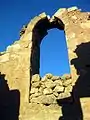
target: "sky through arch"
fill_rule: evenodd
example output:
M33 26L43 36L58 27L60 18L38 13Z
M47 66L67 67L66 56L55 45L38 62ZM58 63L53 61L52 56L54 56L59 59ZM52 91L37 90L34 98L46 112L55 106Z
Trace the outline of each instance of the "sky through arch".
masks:
M66 73L70 73L69 63L68 56L66 41L64 32L65 31L61 30L55 28L53 29L48 30L48 35L44 37L41 43L40 48L40 75L43 76L48 73L52 73L54 75L62 75Z

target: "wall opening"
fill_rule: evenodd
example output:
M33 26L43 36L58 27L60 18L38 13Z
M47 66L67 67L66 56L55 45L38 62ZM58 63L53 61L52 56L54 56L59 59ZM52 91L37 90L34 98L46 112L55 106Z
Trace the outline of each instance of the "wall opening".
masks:
M60 76L66 73L70 73L70 70L69 61L67 48L65 36L63 29L62 31L56 28L55 28L53 29L48 30L48 35L44 37L44 38L41 43L40 48L40 75L41 77L48 73L52 73L54 75L58 75Z

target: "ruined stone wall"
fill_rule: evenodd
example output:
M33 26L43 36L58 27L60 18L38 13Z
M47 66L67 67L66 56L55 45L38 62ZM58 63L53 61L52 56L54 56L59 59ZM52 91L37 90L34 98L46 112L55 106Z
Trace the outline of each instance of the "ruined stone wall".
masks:
M72 81L71 76L70 74L66 74L62 76L53 76L53 75L49 73L44 76L45 77L39 78L41 77L37 74L33 75L31 84L32 86L31 85L30 98L30 103L34 103L46 105L57 104L57 101L61 99L69 98L71 99L72 86Z
M55 16L60 19L61 19L64 25L65 25L64 29L66 38L67 46L69 58L70 68L72 76L73 81L75 82L80 74L84 74L87 70L87 65L89 66L90 64L89 59L90 61L89 50L90 34L89 35L90 29L90 12L80 12L80 10L78 9L74 9L76 8L70 9L72 8L66 9L65 8L61 10L61 14L60 15L60 10L56 12L54 16ZM86 46L88 47L85 47Z
M25 27L24 27L20 33L21 37L20 36L20 40L16 41L13 45L8 46L5 52L1 52L0 55L0 72L5 75L5 81L6 79L10 90L16 89L19 90L20 94L20 107L24 106L24 103L29 103L30 97L30 91L32 88L32 79L33 75L38 74L39 74L39 70L40 48L40 44L44 37L48 34L48 30L53 28L57 28L65 31L65 34L68 52L70 68L71 72L72 80L72 84L73 86L80 75L84 75L88 72L90 65L90 52L89 54L90 48L90 42L89 44L90 38L90 12L81 12L78 8L74 7L66 9L66 8L59 9L51 18L44 13L43 13L31 20L29 24Z
M22 109L21 105L22 106L24 106L25 103L28 103L29 96L30 82L30 45L29 41L25 40L21 40L23 41L17 41L12 45L7 47L7 51L2 53L0 53L0 70L1 74L0 76L4 74L5 76L5 78L4 78L7 82L7 84L9 88L10 91L14 90L18 90L20 94L20 101L17 102L20 102L20 108Z
M90 48L89 47L90 43L89 45L90 39L90 14L89 12L85 13L87 12L80 12L79 10L75 10L73 11L70 9L68 9L68 12L64 12L63 16L59 16L58 14L58 18L61 18L63 22L65 25L65 31L68 50L69 59L71 72L73 81L75 82L77 80L78 76L82 75L80 74L84 74L89 70L87 70L90 64L90 59L89 52Z

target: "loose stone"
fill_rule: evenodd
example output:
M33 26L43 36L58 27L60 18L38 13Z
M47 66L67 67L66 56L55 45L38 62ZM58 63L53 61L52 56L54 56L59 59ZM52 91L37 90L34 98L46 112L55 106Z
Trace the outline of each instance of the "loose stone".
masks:
M53 93L52 89L49 88L45 88L43 92L44 95L48 95Z
M59 92L57 93L62 92L64 91L64 87L62 86L56 86L53 91L55 92Z

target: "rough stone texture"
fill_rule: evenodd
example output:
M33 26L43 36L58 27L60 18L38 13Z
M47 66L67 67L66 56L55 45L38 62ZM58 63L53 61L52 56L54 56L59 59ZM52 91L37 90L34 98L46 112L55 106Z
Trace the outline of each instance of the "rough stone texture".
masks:
M27 108L28 111L28 108L30 100L30 92L33 88L37 87L38 91L37 94L33 95L34 96L40 97L40 91L43 91L46 87L44 83L41 83L41 85L37 83L32 85L32 83L39 82L41 77L37 76L39 73L40 62L39 64L40 54L40 44L44 37L48 34L48 30L53 28L57 28L65 31L66 40L68 53L70 67L71 73L71 78L69 78L73 81L69 84L68 82L63 84L62 82L61 86L66 87L65 90L67 94L68 97L69 95L71 90L72 88L72 90L71 94L76 103L80 103L80 98L89 97L90 97L90 81L89 83L90 77L90 12L81 12L77 7L73 7L71 8L67 8L69 9L63 8L59 9L51 18L44 13L41 14L32 19L29 24L24 26L21 31L20 34L20 40L16 41L13 45L8 46L5 52L1 52L0 55L0 73L1 71L0 80L5 82L2 82L1 88L7 90L7 93L5 90L3 95L8 99L7 94L8 96L8 92L13 93L12 91L16 92L15 93L15 95L10 95L15 97L16 103L20 104L20 109L18 113L19 114L20 112L20 120L33 120L36 118L25 117L25 112ZM88 113L89 108L86 106L90 106L89 102L85 99L85 101L81 100L82 110ZM47 95L44 99L50 102L50 104L56 102L54 98L58 95L56 91L55 91L53 95L55 97L49 97L52 99L48 99ZM53 118L54 112L50 113L51 117L48 118L42 114L42 116L44 120L49 119L55 120L58 118L54 117ZM43 82L47 81L46 78L50 79L53 78L51 74L48 74L47 77L42 80ZM66 120L73 120L74 118L73 114L72 113L73 118L71 117L67 117L70 115L66 115ZM89 114L88 114L84 117L85 120L89 120L90 118ZM59 94L59 99L61 95L63 99L65 98L64 93L64 92L61 94ZM37 120L43 119L38 115L36 115ZM73 111L73 107L74 106L70 105L71 111ZM63 105L62 105L62 109L63 109L67 106ZM80 114L79 117L74 119L83 119L84 118L79 118ZM7 89L5 89L4 83L7 87ZM72 86L69 90L68 86ZM18 101L17 102L17 97L14 96L19 96L18 97ZM30 107L33 109L32 111L34 111L33 107ZM58 110L56 110L56 113L58 113ZM69 114L68 110L67 112L64 112ZM3 92L1 92L1 97ZM6 85L6 81L7 79L7 83ZM79 112L83 114L85 113ZM10 106L10 102L9 105L7 106ZM11 101L13 101L12 98ZM5 102L0 102L3 103Z
M39 82L40 81L40 77L39 74L36 74L32 76L32 81L30 82Z
M48 95L53 93L52 89L48 88L45 88L43 92L43 94Z
M67 76L70 76L68 75L70 74L66 75L66 73L64 76L63 74L64 78L65 79L60 79L63 78L63 77L57 76L53 76L53 75L49 73L50 74L46 74L44 77L43 76L41 80L39 79L38 78L40 77L35 77L40 75L37 74L33 76L33 81L35 82L32 82L30 93L30 102L33 103L47 104L50 105L54 103L57 103L57 99L61 99L67 97L65 96L69 96L70 97L73 87L71 83L72 83L72 80L70 79L67 80ZM66 76L66 80L65 77L65 75ZM36 79L37 78L37 81ZM53 78L55 79L52 79ZM46 80L43 80L44 79Z
M30 103L27 107L26 114L24 113L21 117L20 115L20 120L36 120L34 119L41 120L58 120L59 117L62 116L61 106L60 108L58 105L44 106L41 104L34 104Z

